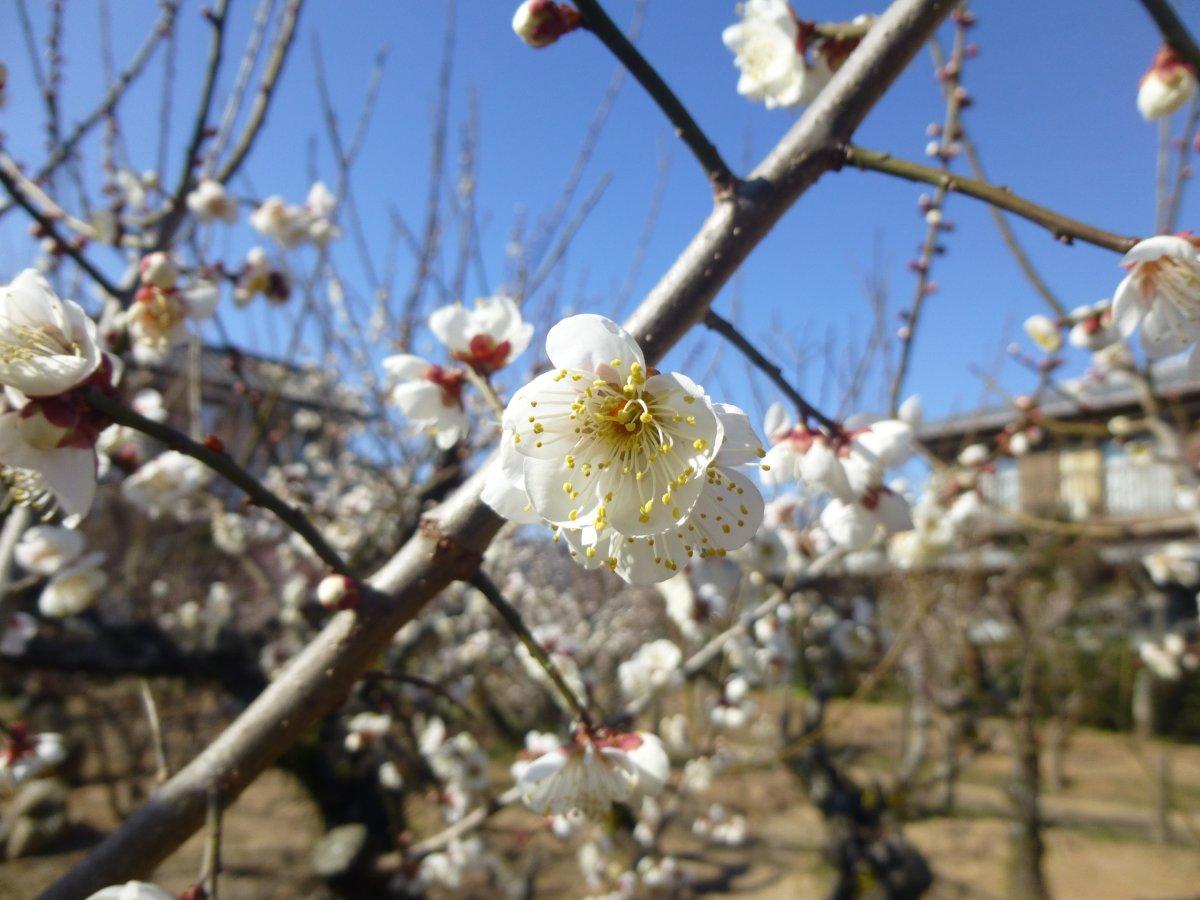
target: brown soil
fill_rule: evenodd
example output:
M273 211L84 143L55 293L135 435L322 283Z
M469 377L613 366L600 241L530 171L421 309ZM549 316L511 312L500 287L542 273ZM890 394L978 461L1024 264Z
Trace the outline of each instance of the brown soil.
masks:
M1048 879L1056 898L1178 900L1200 896L1200 747L1166 746L1175 790L1174 842L1160 845L1150 841L1151 787L1160 747L1139 748L1124 736L1081 731L1072 740L1066 758L1067 785L1044 793ZM716 801L749 817L751 842L738 849L708 847L676 823L668 828L663 843L699 879L722 886L717 895L769 898L821 897L830 879L821 859L822 824L792 776L777 765L726 773L703 798L703 806ZM321 897L322 889L309 875L308 854L321 829L313 807L296 781L274 770L255 783L225 816L223 899ZM1011 765L1002 727L996 725L992 748L971 761L959 787L955 817L933 816L908 824L906 833L932 863L938 878L933 898L1003 898L1007 864L1006 779ZM116 821L107 787L91 785L72 792L73 850L0 864L0 900L31 897L78 859ZM548 836L539 819L517 808L499 813L488 825L496 846L521 870L533 851L541 855L535 895L548 898L584 896L573 847ZM855 772L863 778L896 754L899 713L885 706L863 706L836 718L831 741L860 750ZM170 890L181 890L195 879L204 849L198 836L169 858L153 879ZM482 887L471 896L489 896Z

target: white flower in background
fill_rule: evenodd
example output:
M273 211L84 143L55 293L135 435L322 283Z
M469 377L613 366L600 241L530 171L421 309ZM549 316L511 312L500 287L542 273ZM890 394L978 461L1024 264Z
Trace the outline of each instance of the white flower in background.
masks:
M920 396L913 394L900 404L897 415L898 419L906 424L915 432L920 427L923 421L923 408Z
M1168 639L1173 637L1177 640L1169 643L1166 638L1161 644L1150 641L1143 641L1138 646L1139 657L1148 670L1157 678L1166 681L1177 681L1182 677L1181 656L1182 644L1175 635L1167 635Z
M342 233L333 220L337 207L337 199L323 182L317 181L310 187L305 204L305 210L309 217L306 230L308 239L318 246L322 246L340 237Z
M878 420L857 429L846 428L837 434L829 435L793 421L781 404L775 403L767 411L764 428L773 444L764 461L771 466L764 474L764 482L779 484L798 479L829 494L830 498L820 517L822 528L835 543L850 550L864 549L874 538L880 528L890 533L908 530L912 525L907 499L882 483L887 470L903 465L912 453L913 429L901 420Z
M1187 587L1200 587L1200 544L1183 541L1174 541L1143 557L1142 562L1151 578L1158 585L1177 583Z
M22 568L31 573L46 576L52 575L79 557L84 548L84 537L76 530L54 525L37 525L27 529L16 546L14 553L15 559Z
M39 628L37 619L27 613L18 611L11 613L4 617L0 631L0 655L7 656L19 656L24 653L26 647L31 639L37 635Z
M1068 334L1068 339L1072 346L1096 352L1104 349L1121 339L1113 324L1110 300L1103 300L1096 304L1078 307L1071 311L1068 318L1074 323Z
M5 288L0 298L0 383L16 389L29 397L45 397L63 393L77 386L90 377L100 365L102 356L97 341L95 324L74 301L59 299L44 277L34 269L26 269Z
M139 881L130 881L122 885L116 885L104 888L88 897L87 900L175 900L176 895L168 892L153 884Z
M1153 121L1173 113L1179 109L1195 95L1197 87L1196 73L1170 46L1164 45L1157 53L1150 67L1140 81L1136 104L1145 121Z
M976 443L968 446L961 451L958 456L958 463L962 466L969 468L977 467L987 463L990 457L990 452L987 446L981 443Z
M501 453L484 499L500 513L519 522L539 518L556 528L575 558L588 569L606 565L630 583L647 584L667 579L691 558L717 556L741 546L753 536L762 518L762 500L756 488L734 468L757 461L762 454L745 414L734 406L713 403L687 376L648 371L639 344L611 320L595 315L578 315L559 322L547 334L547 354L555 369L537 377L514 394L505 411Z
M451 356L485 375L489 375L501 369L524 352L533 334L533 324L524 322L515 302L505 295L477 299L472 309L459 304L453 304L437 309L430 315L429 324L435 336L449 349Z
M347 735L344 741L345 749L351 752L358 752L372 746L383 738L391 728L392 720L390 715L367 712L356 714L347 724Z
M618 678L622 693L628 699L638 699L650 696L682 682L682 651L668 639L659 639L641 646L632 658L621 663L618 667Z
M291 249L298 246L309 238L310 217L303 207L288 205L280 196L271 196L260 204L250 217L250 223L258 232L274 241L284 249Z
M1141 325L1141 340L1148 357L1157 358L1180 352L1200 339L1200 254L1190 238L1160 235L1139 242L1124 256L1122 264L1129 271L1115 291L1112 304L1112 319L1121 337L1129 337Z
M64 618L78 614L91 606L108 581L108 576L102 567L105 561L104 553L89 553L76 562L63 568L50 578L40 594L38 602L39 613L48 618Z
M175 289L178 283L181 273L180 267L174 256L167 252L157 251L144 256L139 263L140 280L143 285L157 288L167 291Z
M153 519L165 513L177 511L182 503L205 487L210 481L210 472L204 464L177 451L167 451L140 467L136 472L125 479L121 486L122 496L133 505L147 513Z
M1062 337L1060 329L1054 320L1044 315L1036 314L1027 318L1024 323L1024 329L1028 337L1045 353L1050 354L1056 353L1062 346Z
M62 736L56 733L30 734L28 727L24 722L11 722L8 726L3 749L0 753L0 783L9 791L61 763L67 756Z
M198 221L206 223L220 220L227 224L234 224L238 217L238 209L236 201L229 197L223 184L211 179L202 179L194 190L187 195L187 206Z
M412 354L397 354L383 360L383 366L394 386L391 392L391 400L416 427L432 435L439 449L449 449L466 437L469 429L469 421L463 405L462 394L466 376L460 369L446 369Z
M735 54L734 62L740 73L737 89L739 94L753 101L762 101L767 108L790 107L812 100L823 85L825 78L814 68L810 68L798 44L799 26L786 0L746 0L738 6L742 20L726 28L722 34L723 43Z
M534 48L543 48L555 42L563 35L579 27L580 17L578 12L566 4L547 0L523 0L517 8L512 19L512 27L515 34L527 45Z
M119 169L115 175L116 186L125 205L135 212L145 212L147 208L147 189L156 187L158 182L157 175L153 173L145 173L141 175L128 169Z
M606 814L614 802L624 802L661 791L669 772L669 762L661 741L650 733L605 733L590 735L580 729L572 745L551 751L531 762L522 772L517 785L527 806L540 814L565 815L576 809L593 818Z
M260 293L271 303L285 303L291 296L291 282L286 273L276 268L271 262L264 248L256 246L248 251L233 291L235 303L240 306L244 306Z

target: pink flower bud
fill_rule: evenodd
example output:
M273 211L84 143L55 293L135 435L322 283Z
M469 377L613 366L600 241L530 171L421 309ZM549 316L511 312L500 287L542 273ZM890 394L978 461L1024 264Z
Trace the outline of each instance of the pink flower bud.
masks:
M580 13L564 3L558 3L553 0L524 0L517 9L512 20L513 30L524 43L535 48L545 47L555 42L563 35L578 28L580 24Z

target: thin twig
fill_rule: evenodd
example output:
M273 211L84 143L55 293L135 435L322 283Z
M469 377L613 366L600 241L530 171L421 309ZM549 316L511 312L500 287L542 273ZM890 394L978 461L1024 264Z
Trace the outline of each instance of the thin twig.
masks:
M526 625L517 609L509 603L495 584L481 569L471 577L470 584L479 590L496 610L550 679L567 706L589 731L593 730L593 721L588 709L567 683L560 670Z
M845 163L864 170L880 172L909 180L943 187L949 191L970 196L1018 215L1049 230L1061 243L1070 244L1077 240L1120 253L1126 253L1139 239L1106 231L1068 217L1018 196L1005 187L941 172L937 169L898 158L883 152L869 150L848 143L843 149Z
M85 394L88 403L114 422L144 433L177 451L198 460L243 491L253 503L271 511L286 525L299 535L334 572L355 578L354 573L301 510L287 502L271 491L230 457L190 438L167 425L142 416L110 395L95 389L88 389Z
M794 404L800 417L805 420L814 419L832 436L841 433L841 426L810 403L784 378L781 368L763 355L733 324L710 309L706 314L703 323L707 328L720 334L736 347L752 363L769 378Z
M714 145L651 64L647 61L606 13L597 0L576 0L575 6L581 14L583 27L592 32L625 66L661 109L702 167L717 193L722 194L731 190L736 182L736 178Z
M140 693L150 730L152 746L155 758L156 768L156 778L159 783L165 782L170 776L170 771L167 763L160 718L158 713L157 706L150 687L149 681L144 677L139 679Z

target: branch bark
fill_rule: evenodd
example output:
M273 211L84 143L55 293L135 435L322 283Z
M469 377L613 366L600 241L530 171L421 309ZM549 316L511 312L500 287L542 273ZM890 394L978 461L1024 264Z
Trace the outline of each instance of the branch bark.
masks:
M50 900L87 896L102 887L147 873L203 824L209 788L219 783L229 803L315 721L340 705L352 686L391 641L392 635L452 580L468 580L503 522L479 500L488 471L484 467L427 517L418 533L373 577L358 610L339 613L222 735L158 790L112 834L44 894ZM719 201L701 229L625 325L643 346L648 363L654 364L702 318L715 296L773 225L818 178L841 163L843 144L953 6L956 0L895 0L813 104L732 198Z
M1016 214L1049 230L1056 239L1066 244L1079 240L1119 253L1126 253L1140 239L1106 231L1068 217L1015 195L1006 187L944 173L939 170L895 157L890 154L847 144L844 148L844 162L857 168L893 175L910 181L930 184L948 191L963 194L983 201L993 206Z

